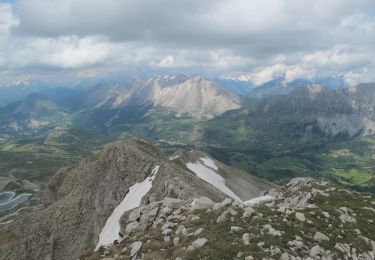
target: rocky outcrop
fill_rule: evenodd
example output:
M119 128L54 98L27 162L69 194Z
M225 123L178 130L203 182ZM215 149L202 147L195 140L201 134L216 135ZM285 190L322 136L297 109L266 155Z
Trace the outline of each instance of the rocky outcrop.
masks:
M225 199L221 202L202 208L197 208L189 201L179 201L179 205L172 209L166 206L164 202L160 201L155 204L159 209L152 225L145 229L139 230L116 245L102 249L95 253L89 255L87 259L100 259L110 257L117 259L129 259L132 255L132 244L137 241L143 243L142 249L139 250L137 256L142 259L261 259L362 259L372 260L375 256L375 241L373 221L373 215L364 213L363 208L373 205L374 197L364 197L356 193L338 189L326 183L303 178L293 180L280 191L274 200L255 205L250 208L236 202ZM293 199L303 192L310 194L309 199L297 207L289 202L294 201L298 204L298 200ZM340 220L340 214L350 214L357 222L342 224ZM128 215L128 221L132 220L133 212L137 215L139 210L135 209ZM197 201L205 201L207 198L197 198ZM222 221L214 221L220 217ZM252 214L246 215L249 210Z

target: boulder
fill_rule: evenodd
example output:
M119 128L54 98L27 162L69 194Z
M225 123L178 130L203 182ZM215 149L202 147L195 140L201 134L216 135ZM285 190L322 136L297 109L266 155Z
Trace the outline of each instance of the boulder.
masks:
M242 236L242 240L244 244L245 245L249 245L250 243L250 237L249 233L244 233Z
M139 231L140 226L138 222L134 221L135 222L129 222L131 223L127 224L125 231L125 234L128 235L129 235L135 232Z
M216 210L229 205L233 202L232 201L230 198L225 198L222 202L218 203L215 203L213 207L213 210Z
M154 202L144 206L135 209L130 212L127 218L125 214L120 220L122 231L124 226L125 228L125 234L128 235L136 231L142 231L146 230L153 225L159 211L159 207L161 203L162 202Z
M231 207L230 206L227 210L230 214L231 216L235 216L238 215L238 212Z
M310 205L310 200L312 197L311 193L309 192L298 192L297 194L287 199L286 201L289 208L304 208Z
M313 188L311 191L311 192L314 197L318 195L324 196L325 197L329 197L329 194L321 190Z
M214 203L210 198L206 197L200 197L196 199L195 199L192 204L192 208L195 209L201 210L204 209L211 209L214 204Z
M204 238L199 238L195 240L192 244L193 247L196 248L196 249L201 247L205 245L208 241L208 239Z
M188 232L187 231L187 230L184 225L180 224L182 225L179 225L175 233L176 236L181 236L179 235L186 236Z
M336 243L335 246L335 248L344 254L344 255L349 256L350 256L350 245L341 243Z
M296 212L295 215L296 219L301 222L305 222L306 220L304 213L300 212Z
M244 208L244 212L243 213L242 218L247 218L251 217L254 213L254 211L252 207L251 206L247 206L249 207Z
M281 232L275 229L269 224L263 226L265 227L263 228L268 229L268 234L272 235L273 236L282 236Z
M173 209L176 209L180 207L183 203L183 200L179 199L172 198L168 197L165 197L163 200L162 204L165 208L166 207Z
M314 240L317 241L321 242L322 241L329 241L329 237L326 235L320 232L316 232L314 236Z
M168 207L164 207L161 209L161 213L165 215L169 215L172 211L172 209Z
M349 215L345 214L341 214L339 217L341 221L343 224L348 223L356 223L356 219Z
M203 231L205 229L201 228L199 228L194 232L194 236L196 236L200 235Z
M278 260L290 260L291 259L290 255L286 252L284 252L280 257L280 259Z
M140 207L133 210L129 214L127 222L139 221L141 217L143 217L144 221L148 218L150 217L153 218L157 215L161 202L154 202L144 206Z
M230 211L226 210L222 212L221 215L217 218L216 222L219 223L223 223L226 219L229 213L229 212Z
M304 186L312 182L314 180L311 178L299 177L297 178L293 178L292 181L291 179L287 185L286 183L286 187L291 188L298 186Z
M231 231L237 232L243 229L242 227L235 226L231 226Z
M321 259L317 257L325 255L325 250L318 245L316 245L310 249L310 256L314 258L315 259Z
M292 240L294 241L288 241L288 243L287 243L289 247L293 248L302 249L304 245L302 241L296 240Z
M142 248L143 242L139 241L137 241L131 244L131 250L130 257L132 257L136 255L140 250Z
M162 233L163 236L167 236L168 234L172 233L172 229L167 228L163 230Z
M200 217L196 215L192 215L191 217L191 221L195 221L200 219Z
M166 222L161 228L161 230L172 228L176 225L175 223L171 222Z

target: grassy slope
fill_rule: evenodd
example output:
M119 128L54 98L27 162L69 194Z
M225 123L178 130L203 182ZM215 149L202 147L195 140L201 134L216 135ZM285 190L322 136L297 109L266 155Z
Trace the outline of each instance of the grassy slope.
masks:
M312 134L309 140L303 140L299 136L299 129L304 127L293 125L258 125L255 130L251 123L244 121L240 118L233 118L229 116L216 119L205 123L203 137L201 142L206 145L206 151L219 160L230 165L244 170L278 183L284 183L292 177L301 176L310 176L328 179L348 187L363 191L375 192L375 173L374 169L375 163L375 137L356 137L349 140L344 137L330 139L325 136L316 128L312 128ZM342 149L349 150L348 154L339 153Z
M230 165L275 182L282 184L294 177L301 176L309 176L327 179L351 188L363 191L375 192L375 176L373 168L375 161L372 157L375 152L374 146L375 138L362 138L358 137L348 141L344 139L330 140L317 129L313 129L313 134L311 140L303 141L289 133L293 128L295 132L301 131L292 125L275 125L271 128L267 127L253 128L251 124L238 118L224 117L211 121L198 120L185 117L176 118L173 113L167 113L159 108L147 116L143 122L122 124L115 130L126 131L153 141L161 143L161 148L168 154L179 148L203 150L223 162ZM350 149L352 157L338 156L334 154L341 149Z
M24 139L9 139L4 138L0 144L0 175L5 176L11 174L19 179L26 179L31 181L46 182L55 172L59 168L80 160L85 156L98 152L107 143L112 141L112 138L95 134L83 130L71 129L66 130L55 130L46 137L31 139L27 137Z

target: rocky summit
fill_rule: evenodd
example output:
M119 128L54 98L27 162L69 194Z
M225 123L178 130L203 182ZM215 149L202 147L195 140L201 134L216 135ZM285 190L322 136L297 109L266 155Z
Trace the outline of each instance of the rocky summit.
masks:
M96 249L122 241L126 237L148 229L155 224L156 217L163 223L162 213L167 216L174 210L187 203L193 205L197 209L207 209L213 206L215 202L223 201L227 197L226 192L237 199L239 203L255 198L254 193L236 191L238 195L225 185L225 178L221 176L221 169L225 172L232 168L217 163L201 152L196 162L184 162L180 160L165 157L159 149L147 142L133 137L127 141L118 141L106 148L103 152L85 159L78 163L59 170L43 192L41 201L30 213L19 215L7 223L1 225L0 240L0 259L75 259L92 252ZM243 172L233 170L233 174L238 176L246 186L256 192L263 190L275 190L277 186L257 178L243 178ZM200 165L194 172L188 168L189 163ZM135 243L134 248L142 248L139 243ZM180 233L185 233L186 229L180 228Z

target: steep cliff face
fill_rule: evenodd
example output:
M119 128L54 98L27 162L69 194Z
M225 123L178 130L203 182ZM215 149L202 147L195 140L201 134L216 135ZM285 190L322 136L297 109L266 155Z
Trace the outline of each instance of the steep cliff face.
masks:
M44 206L30 215L26 215L3 227L0 236L1 241L0 250L2 259L74 259L95 249L98 245L100 235L104 233L103 229L113 229L121 216L126 210L162 200L166 197L191 201L198 197L205 196L217 201L221 200L226 196L221 190L198 177L183 164L165 158L159 150L150 144L140 139L132 139L126 142L117 142L110 146L101 153L83 160L79 163L59 170L44 192ZM119 236L118 232L111 232L110 238Z
M241 108L241 101L238 96L220 87L214 82L206 80L199 76L195 76L175 85L169 86L164 86L157 84L153 86L153 95L152 99L155 104L169 108L179 113L186 113L198 118L203 117L207 117L211 118L221 114L229 110Z
M316 125L322 131L326 134L332 137L340 135L346 135L350 137L361 134L366 135L374 133L374 111L375 105L374 101L375 93L375 84L362 84L348 88L332 90L318 85L313 85L306 88L300 88L287 95L277 96L267 99L260 103L255 109L249 110L247 114L254 124L269 128L271 124L278 124L294 126L299 126L303 125L308 126Z
M239 109L242 105L242 101L239 95L230 92L214 82L203 78L199 76L185 77L187 76L160 76L155 78L145 79L138 79L128 83L101 86L103 85L99 85L82 94L80 98L80 102L85 107L89 109L107 110L111 111L128 110L135 107L140 108L146 107L149 109L159 106L176 113L179 115L187 115L194 118L211 118L232 109Z

